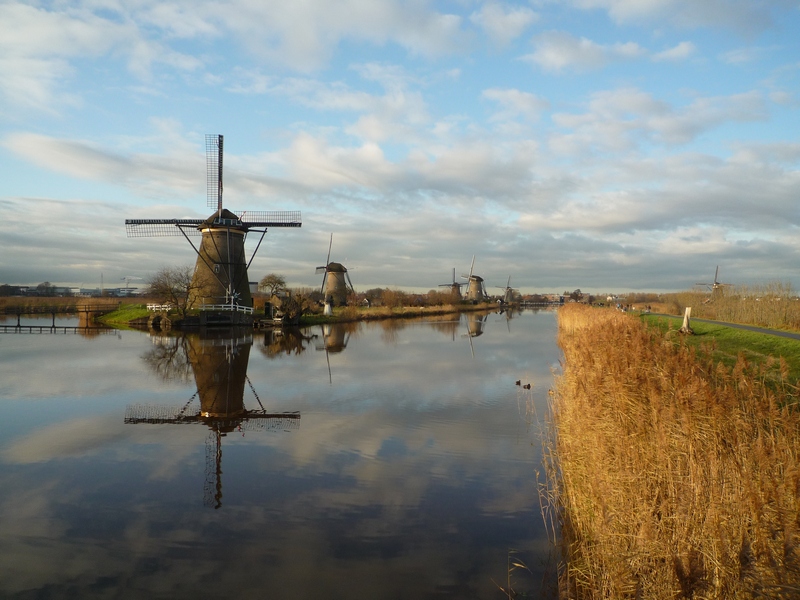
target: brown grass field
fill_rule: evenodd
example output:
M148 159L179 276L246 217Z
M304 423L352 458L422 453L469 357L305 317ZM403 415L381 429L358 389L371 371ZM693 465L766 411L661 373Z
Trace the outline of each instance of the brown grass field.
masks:
M547 495L550 510L560 528L561 561L559 583L561 598L715 598L800 598L800 414L797 408L797 390L787 382L769 389L764 384L763 372L740 360L732 370L697 357L691 349L666 340L633 317L611 310L571 304L559 310L559 343L565 356L552 398L552 424L544 447L549 461Z
M770 328L800 331L800 300L790 285L776 282L758 286L733 286L720 288L713 293L688 291L664 295L659 310L671 314L682 315L686 306L691 306L693 317L748 324Z

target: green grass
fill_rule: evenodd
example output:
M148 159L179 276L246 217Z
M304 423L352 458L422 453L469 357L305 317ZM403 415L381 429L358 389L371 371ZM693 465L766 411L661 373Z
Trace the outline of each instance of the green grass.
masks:
M141 304L124 304L117 310L102 316L98 320L104 324L117 326L126 325L131 321L139 318L146 317L150 314L145 305Z
M734 366L740 353L751 363L757 365L770 365L770 359L782 358L787 362L789 383L795 385L800 379L800 341L768 334L747 331L716 323L705 323L694 320L690 323L695 335L681 335L678 331L682 324L682 317L673 317L649 315L642 315L642 319L650 327L658 328L670 339L683 341L687 346L694 347L702 354L711 356L715 362L721 362L730 369ZM776 375L780 373L777 363L773 367Z

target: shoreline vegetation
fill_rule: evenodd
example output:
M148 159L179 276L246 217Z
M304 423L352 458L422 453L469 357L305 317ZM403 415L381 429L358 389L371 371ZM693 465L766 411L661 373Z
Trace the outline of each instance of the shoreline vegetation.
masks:
M571 304L558 309L558 340L565 357L551 399L551 424L544 444L548 475L545 499L554 528L560 529L561 562L559 576L560 598L784 598L800 596L800 416L797 387L790 383L785 361L778 361L779 377L767 376L774 364L750 364L742 353L731 368L715 360L712 354L686 345L635 317L614 310Z
M117 305L118 308L97 318L97 322L114 327L123 327L145 323L154 313L148 310L141 298L57 298L5 298L0 304L0 310L8 316L15 315L17 311L30 311L47 316L54 308L58 311L72 310L76 312L78 306L100 306ZM429 306L379 306L375 307L355 306L335 307L331 316L314 313L305 314L300 318L299 327L321 324L394 319L437 317L465 312L496 312L500 307L495 303L487 302L475 304L464 303ZM255 309L264 312L264 301Z

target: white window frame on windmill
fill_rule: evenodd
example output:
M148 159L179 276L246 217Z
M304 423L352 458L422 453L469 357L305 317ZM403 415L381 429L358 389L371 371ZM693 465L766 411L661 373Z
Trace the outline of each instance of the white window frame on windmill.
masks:
M214 272L215 274L219 274L220 272L220 265L219 263L215 263L214 266Z

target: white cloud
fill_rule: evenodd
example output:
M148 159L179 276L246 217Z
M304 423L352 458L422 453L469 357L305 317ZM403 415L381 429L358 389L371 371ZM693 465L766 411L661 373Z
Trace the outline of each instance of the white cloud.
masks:
M531 93L522 91L515 89L503 89L492 88L483 91L481 96L497 103L502 109L493 115L491 120L496 121L502 121L514 119L520 116L527 120L532 121L538 120L541 112L549 107L549 103L545 100Z
M537 14L529 8L516 6L512 7L502 4L493 2L489 2L482 5L479 11L473 12L470 16L470 21L477 26L485 30L491 39L501 46L506 45L518 37L532 24L538 20Z
M123 19L118 21L98 16L87 9L77 8L50 11L14 2L0 4L0 92L10 104L16 107L30 107L50 112L58 112L54 107L60 104L77 105L79 101L76 92L62 92L60 88L75 74L71 61L89 58L128 56L128 69L141 78L147 78L154 63L165 64L180 70L196 70L202 65L198 59L176 51L156 41L148 40L134 22Z
M657 61L670 61L685 60L694 54L696 50L695 44L686 40L671 48L663 51L654 55L653 59Z
M232 36L257 57L273 63L304 71L319 69L332 57L338 44L345 40L381 45L391 43L398 44L412 54L424 56L439 56L450 54L465 43L461 16L432 11L425 2L406 3L394 1L375 2L371 0L302 0L285 4L258 2L253 0L236 0L229 5L223 7L213 3L206 3L194 9L207 14L207 18L218 19Z
M534 39L535 51L520 58L524 61L530 62L537 65L545 71L560 72L568 69L583 70L597 69L614 60L631 59L642 56L646 51L636 43L632 42L604 45L598 44L586 38L577 38L569 33L561 31L552 31L541 34Z
M748 0L572 0L577 8L605 10L614 21L621 24L666 22L684 28L709 27L713 28L726 27L748 33L753 33L764 29L773 24L772 11L779 8L790 8L797 5L789 0L767 0L756 2Z
M728 122L750 122L766 119L765 101L761 93L753 92L723 97L700 97L685 107L675 108L649 94L632 88L598 92L592 95L587 112L579 114L556 113L553 117L554 122L565 131L555 134L551 140L552 147L561 153L576 155L593 149L607 151L627 151L637 147L643 140L668 145L685 144L695 139L700 135Z
M767 49L759 47L749 47L743 47L728 51L719 56L723 62L734 65L740 65L753 62L759 60L767 53Z

